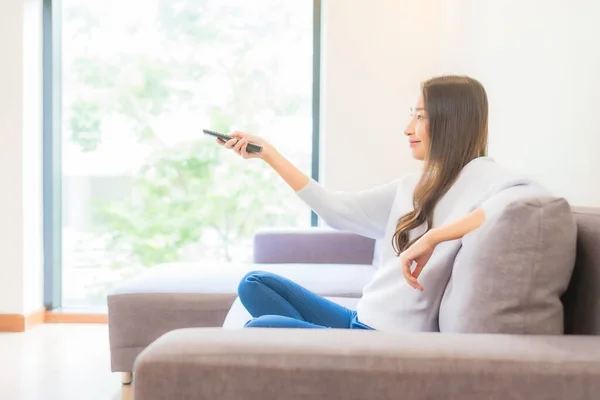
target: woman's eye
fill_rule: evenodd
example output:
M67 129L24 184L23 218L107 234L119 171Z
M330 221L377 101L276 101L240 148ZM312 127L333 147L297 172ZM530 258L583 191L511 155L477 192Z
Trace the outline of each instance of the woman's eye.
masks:
M423 118L423 116L421 115L417 115L417 120L422 120Z

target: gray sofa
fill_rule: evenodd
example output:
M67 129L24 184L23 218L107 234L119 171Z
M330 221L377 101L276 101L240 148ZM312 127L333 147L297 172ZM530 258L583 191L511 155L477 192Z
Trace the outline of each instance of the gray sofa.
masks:
M420 333L402 335L363 331L313 331L237 329L250 317L235 298L236 281L249 269L273 270L349 307L355 305L361 289L373 272L373 260L378 259L374 241L349 234L318 229L299 231L269 231L258 234L255 243L255 259L260 265L239 266L226 273L203 274L192 268L169 265L122 286L109 297L109 322L113 371L132 372L135 358L141 352L135 363L135 394L137 399L311 399L341 398L348 399L596 399L600 397L600 331L600 210L579 208L573 210L578 226L577 261L569 287L563 298L566 336L554 336ZM222 325L226 328L197 328Z

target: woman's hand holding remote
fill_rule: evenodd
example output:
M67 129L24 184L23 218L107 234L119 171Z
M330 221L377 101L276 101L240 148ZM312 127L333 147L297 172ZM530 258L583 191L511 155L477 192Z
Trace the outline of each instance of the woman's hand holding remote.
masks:
M243 132L236 131L228 135L234 139L224 142L220 139L217 139L217 143L227 148L233 149L236 153L246 159L253 158L261 158L266 160L273 151L274 150L273 146L263 139ZM262 151L259 153L250 153L246 150L249 143L258 145L262 147Z

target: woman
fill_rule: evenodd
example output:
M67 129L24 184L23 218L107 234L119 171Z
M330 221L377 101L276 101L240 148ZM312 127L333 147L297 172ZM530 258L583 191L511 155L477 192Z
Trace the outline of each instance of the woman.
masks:
M218 143L246 158L263 158L311 208L333 228L341 229L384 241L381 264L370 283L365 287L356 311L345 308L319 296L278 275L257 271L249 273L239 285L240 300L254 318L247 323L247 327L328 328L371 329L386 331L437 331L438 310L462 237L480 226L510 195L510 188L530 183L486 157L488 137L488 105L486 91L479 82L468 77L446 76L431 79L423 83L409 123L404 132L414 158L424 162L421 174L410 174L383 186L357 193L332 193L303 174L263 139L240 132L233 132L231 141ZM249 142L264 146L260 155L246 153L246 147Z

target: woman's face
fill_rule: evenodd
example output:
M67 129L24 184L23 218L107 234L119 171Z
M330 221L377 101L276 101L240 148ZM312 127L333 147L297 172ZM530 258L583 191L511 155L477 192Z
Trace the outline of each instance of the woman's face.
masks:
M419 160L423 160L426 158L429 148L429 120L425 110L423 97L421 93L418 97L415 107L411 109L411 119L404 132L409 141L409 145L411 149L413 158Z

